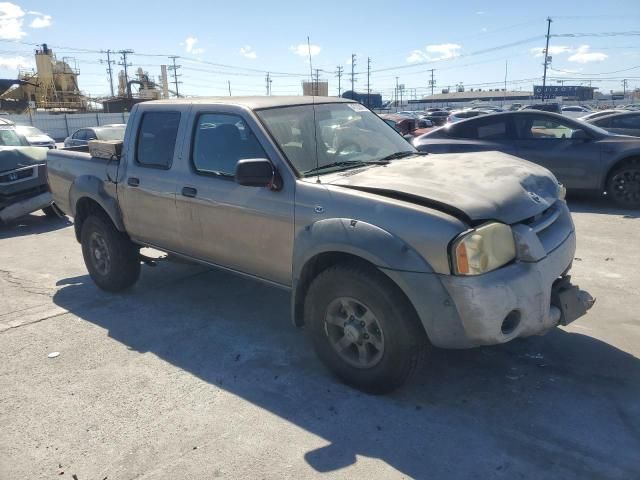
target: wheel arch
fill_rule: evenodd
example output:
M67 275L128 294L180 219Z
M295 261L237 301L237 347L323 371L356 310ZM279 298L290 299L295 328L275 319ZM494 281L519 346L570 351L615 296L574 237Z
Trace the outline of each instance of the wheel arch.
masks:
M428 262L401 239L380 228L365 222L348 219L325 219L317 222L307 227L297 236L294 247L292 292L291 299L291 311L294 324L301 327L304 323L304 300L310 285L315 277L328 268L338 264L355 263L381 271L401 291L411 306L415 308L407 291L387 272L392 270L430 273L434 272Z
M606 192L607 190L609 181L614 171L626 163L635 160L640 161L640 152L635 152L635 153L624 156L614 161L608 168L606 173L603 177L601 188L601 192Z
M104 187L104 181L94 176L84 176L76 178L69 192L69 203L72 209L71 213L74 218L74 226L76 238L79 242L83 223L90 214L94 212L103 212L111 221L119 231L125 232L125 229L121 213L116 198L108 193Z

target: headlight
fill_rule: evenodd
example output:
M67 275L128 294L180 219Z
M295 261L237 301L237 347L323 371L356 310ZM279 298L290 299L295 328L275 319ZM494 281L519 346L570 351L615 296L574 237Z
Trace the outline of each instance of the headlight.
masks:
M512 261L516 256L516 251L514 237L510 226L500 223L492 222L483 225L469 232L456 239L452 246L452 262L455 274L462 275L479 275L496 269Z
M563 184L559 184L559 199L564 200L565 200L567 191L565 186Z

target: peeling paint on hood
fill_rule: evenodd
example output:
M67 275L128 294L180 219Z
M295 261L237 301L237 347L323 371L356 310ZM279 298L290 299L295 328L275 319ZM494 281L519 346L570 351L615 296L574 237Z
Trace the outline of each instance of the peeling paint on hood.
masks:
M459 154L445 154L411 157L393 161L387 165L340 172L325 179L325 183L401 198L404 194L410 202L411 196L451 207L462 212L472 221L496 220L509 224L513 224L538 214L546 209L558 199L559 187L554 175L543 167L500 152L491 151Z

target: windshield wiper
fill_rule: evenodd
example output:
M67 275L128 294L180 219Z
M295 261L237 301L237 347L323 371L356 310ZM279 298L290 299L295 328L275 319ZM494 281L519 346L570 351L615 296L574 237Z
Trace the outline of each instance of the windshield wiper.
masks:
M382 161L389 161L391 160L403 158L409 156L418 155L419 153L418 152L408 151L399 151L386 156L379 160Z
M358 160L346 160L338 161L323 165L318 166L304 172L305 175L326 169L331 168L346 166L354 166L377 165L385 165L389 163L385 158L381 160L370 161Z

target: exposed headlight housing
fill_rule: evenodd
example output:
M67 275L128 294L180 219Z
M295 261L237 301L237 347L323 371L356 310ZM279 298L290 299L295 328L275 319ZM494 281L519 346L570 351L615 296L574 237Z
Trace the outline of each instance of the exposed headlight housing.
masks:
M516 255L515 243L511 227L501 223L491 222L482 225L458 237L452 245L451 256L454 273L458 275L476 275L483 274L501 267L515 259Z
M563 184L559 184L559 191L558 195L560 200L565 200L567 191L565 186Z

